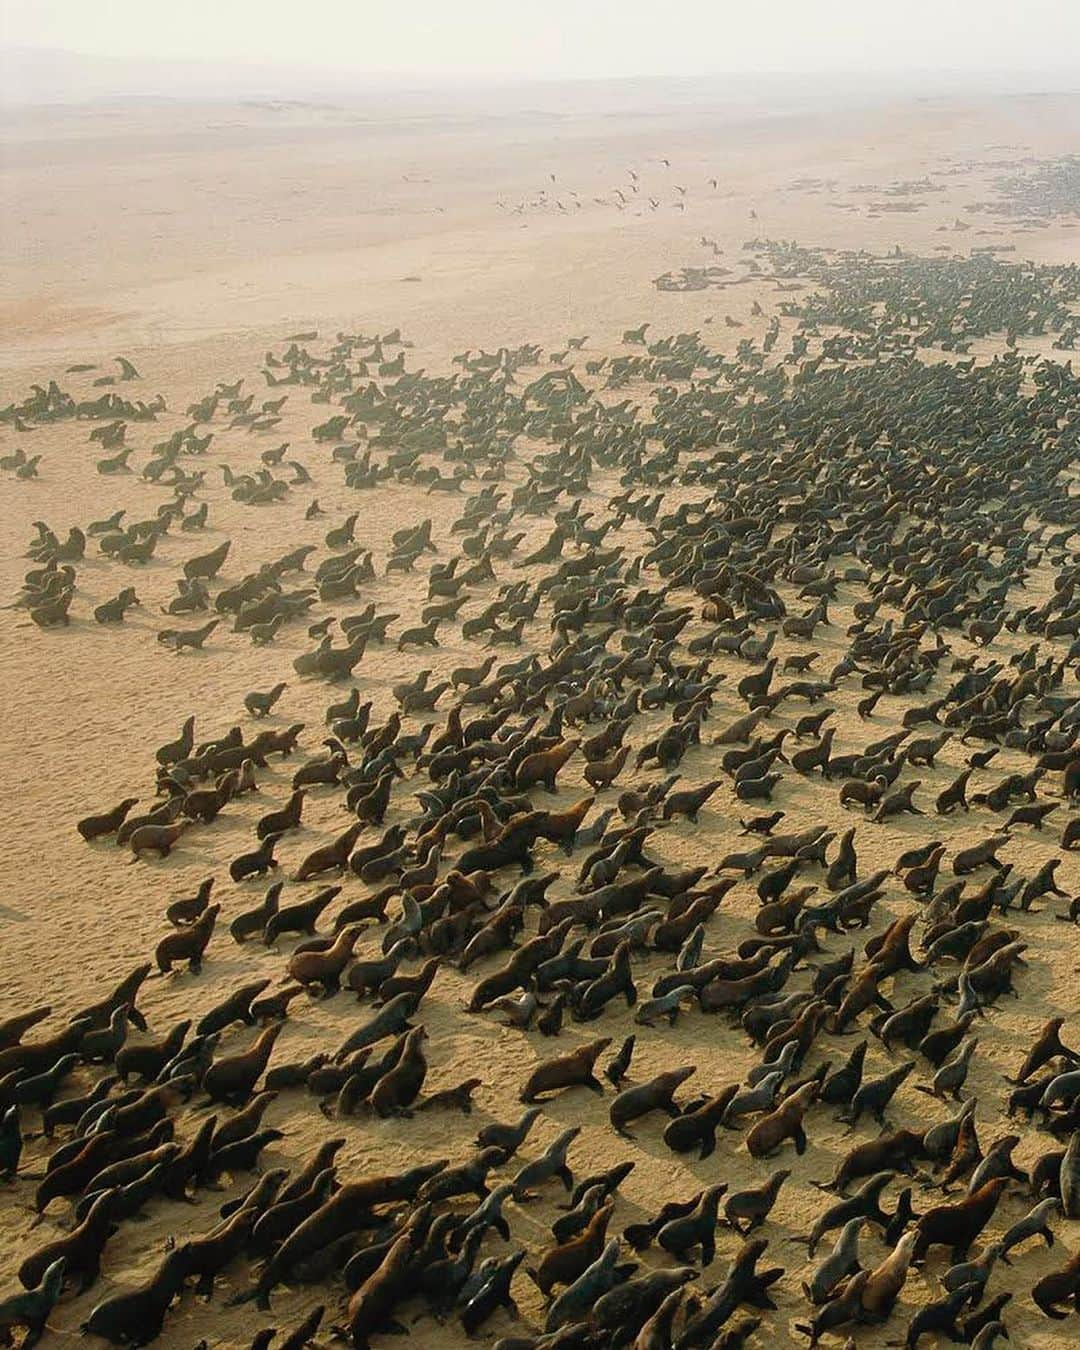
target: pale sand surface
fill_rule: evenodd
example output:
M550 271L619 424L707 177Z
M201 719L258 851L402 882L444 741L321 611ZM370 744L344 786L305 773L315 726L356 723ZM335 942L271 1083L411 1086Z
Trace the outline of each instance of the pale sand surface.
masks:
M219 379L262 393L262 353L295 330L357 331L403 330L411 369L445 371L454 352L535 340L549 352L588 332L590 354L619 351L622 329L648 318L654 335L705 327L720 350L762 331L777 293L759 281L686 295L657 292L651 279L668 270L715 261L699 238L716 239L733 280L746 272L740 245L753 236L871 249L1015 244L1017 257L1076 262L1079 233L1060 218L1037 230L1000 216L971 215L967 234L950 229L965 204L988 197L993 162L1056 156L1076 148L1080 100L1015 98L1001 104L937 99L854 108L665 110L639 91L632 111L552 106L533 113L513 101L456 108L181 106L10 114L0 131L4 225L0 286L1 406L53 377L80 394L93 376L60 376L66 364L130 356L143 378L120 391L167 397L170 413L128 430L136 467ZM98 995L151 951L164 932L163 906L215 873L225 922L262 895L262 883L230 884L227 863L247 845L255 818L283 800L296 761L272 760L257 793L183 839L168 862L134 865L108 841L85 846L74 820L128 794L152 797L153 750L193 711L202 739L243 721L243 693L289 680L269 725L306 722L300 759L318 750L325 704L345 691L293 677L290 661L309 644L296 623L264 651L223 625L202 654L173 657L153 640L183 558L232 538L226 581L302 542L316 543L351 510L360 511L356 540L373 549L380 574L392 531L431 514L442 559L463 500L389 485L355 495L309 431L331 411L292 389L281 426L264 436L216 429L205 491L211 527L199 537L169 535L133 581L145 606L115 631L88 623L90 608L128 582L126 571L87 552L71 629L37 631L18 610L0 618L0 791L4 804L0 977L5 1012L49 1000L61 1015ZM606 1102L576 1090L551 1101L522 1154L531 1158L569 1123L585 1126L570 1155L575 1175L633 1158L611 1231L719 1178L735 1190L781 1165L796 1169L763 1233L772 1240L765 1262L787 1266L768 1339L795 1345L806 1252L785 1239L806 1230L825 1200L808 1182L828 1176L849 1144L832 1112L811 1115L807 1156L754 1165L731 1133L704 1164L668 1152L657 1116L641 1122L633 1144L610 1132ZM517 1088L535 1061L598 1034L621 1038L633 1027L622 1006L551 1043L460 1012L475 975L443 970L424 1006L432 1089L475 1071L483 1080L474 1114L343 1122L342 1177L442 1156L462 1161L480 1124L518 1115ZM18 591L34 519L65 532L124 505L134 519L154 513L164 493L136 477L99 477L84 422L17 435L0 428L0 451L18 442L44 457L39 482L0 482L0 597ZM983 1028L972 1077L984 1148L1002 1129L1003 1073L1014 1072L1035 1028L1059 1012L1078 1042L1077 930L1042 913L1015 919L1033 947L1017 1001L1003 999ZM53 1315L58 1334L70 1334L103 1291L134 1283L154 1268L166 1238L207 1230L223 1197L205 1191L191 1211L159 1202L108 1245L100 1284ZM157 1035L179 1017L203 1012L245 979L284 975L284 953L234 945L219 928L202 973L151 980L140 1001ZM746 1072L755 1051L724 1023L695 1014L639 1035L633 1077L693 1061L702 1092ZM274 1317L188 1296L168 1317L161 1345L246 1346L258 1325L291 1326L329 1291L300 1287L276 1293ZM1055 1249L1027 1248L990 1285L1017 1291L1006 1317L1015 1345L1068 1345L1070 1327L1039 1317L1025 1291L1080 1241L1077 1225L1059 1222ZM280 505L249 509L232 502L213 464L252 469L260 451L287 438L316 481ZM436 654L369 648L355 680L382 719L393 709L388 686L428 664L438 673L481 658L454 625ZM739 805L725 786L693 826L684 821L658 834L653 852L673 865L715 861L735 846ZM323 1004L295 1003L274 1059L293 1059L338 1042L367 1012L344 994ZM306 1094L284 1093L267 1115L287 1136L265 1158L289 1164L336 1131ZM62 1213L30 1233L29 1184L1 1194L0 1288ZM776 802L793 826L854 824L821 781L788 774ZM861 874L944 828L934 817L906 817L858 833ZM340 795L321 788L308 800L303 829L282 842L283 872L344 825ZM851 191L956 168L916 213L867 213L881 192ZM707 953L730 952L750 931L754 884L740 884L708 925ZM837 695L837 748L844 752L892 729L904 702L884 699L870 731L855 718L853 686ZM547 1243L557 1194L548 1186L541 1202L509 1209L514 1239L534 1250ZM418 575L381 578L363 593L415 622L425 595ZM859 588L845 587L815 643L825 672L839 659ZM1061 821L1040 836L1025 832L1002 852L1029 873L1055 852ZM888 1337L936 1290L941 1257L910 1278ZM891 1114L902 1123L941 1118L944 1110L904 1084ZM927 801L957 774L966 751L952 744L922 777ZM460 1326L421 1321L411 1335L418 1345L463 1344ZM695 784L713 776L720 750L694 749L683 771ZM514 1288L526 1320L542 1321L540 1293L520 1274ZM584 788L578 759L561 775L559 802L574 801ZM951 847L982 837L982 819L945 825ZM721 690L710 725L723 726L740 708L732 688ZM1080 886L1076 855L1065 854L1058 881L1070 895ZM1029 1129L1016 1156L1025 1165L1050 1145ZM874 919L876 928L908 907L894 888ZM712 1286L737 1242L722 1228ZM614 483L598 476L589 505L601 510ZM388 820L406 820L412 807L399 787ZM328 516L308 524L302 510L314 492ZM528 517L529 544L546 538L550 522ZM233 1266L220 1289L244 1287L247 1270ZM1004 751L994 768L1027 767L1026 757ZM1025 603L1040 603L1049 581L1035 577ZM634 738L667 720L665 712L640 719ZM730 685L748 668L718 657ZM835 184L815 192L792 188L805 177ZM537 648L549 641L543 620L527 631ZM886 1332L859 1330L859 1344L881 1345ZM668 962L643 961L641 987ZM877 1234L863 1238L870 1260L884 1252ZM733 337L722 327L725 313L748 325ZM512 1324L500 1313L487 1329L506 1335ZM36 1170L45 1155L31 1144L25 1166ZM1027 1208L1019 1197L1007 1203L1009 1223ZM1001 637L1002 660L1025 642ZM632 200L623 212L613 204L616 186ZM365 890L350 876L344 900Z

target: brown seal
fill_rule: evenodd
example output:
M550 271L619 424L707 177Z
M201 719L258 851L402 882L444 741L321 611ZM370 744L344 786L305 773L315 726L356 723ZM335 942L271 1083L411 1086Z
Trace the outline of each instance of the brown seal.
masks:
M32 1289L39 1284L49 1266L55 1261L63 1259L65 1279L77 1284L80 1292L89 1288L97 1279L103 1248L115 1229L111 1216L115 1195L105 1191L95 1199L84 1219L66 1235L40 1248L25 1259L18 1270L18 1278L25 1288Z
M1080 1060L1080 1055L1063 1044L1060 1039L1060 1032L1066 1019L1062 1017L1056 1017L1049 1020L1042 1028L1036 1037L1019 1071L1014 1079L1007 1080L1015 1085L1022 1084L1035 1072L1050 1060L1058 1056L1073 1064ZM4 1043L0 1034L0 1044Z
M183 1286L186 1270L186 1257L182 1247L168 1253L153 1276L135 1289L120 1292L95 1306L80 1328L84 1335L99 1336L115 1345L140 1340L145 1343L156 1338L160 1333L169 1307Z
M673 1097L678 1088L696 1072L696 1065L689 1065L677 1069L662 1072L647 1082L625 1089L617 1095L610 1107L609 1116L612 1126L617 1133L630 1137L625 1127L630 1122L654 1110L663 1110L675 1117L679 1111L673 1106Z
M615 1206L613 1200L596 1210L581 1234L548 1250L539 1261L535 1269L525 1268L546 1298L556 1284L570 1285L599 1257L605 1246L607 1227Z
M406 1036L396 1064L375 1085L370 1094L371 1105L377 1115L384 1117L395 1115L406 1115L421 1090L427 1071L427 1064L423 1052L422 1042L428 1036L424 1026L417 1026L410 1030Z
M173 1026L162 1040L138 1045L126 1044L116 1053L114 1064L117 1073L123 1083L134 1074L150 1082L180 1050L191 1026L190 1019L184 1019Z
M917 1238L915 1230L902 1234L893 1251L871 1271L862 1293L861 1305L864 1313L873 1320L883 1320L888 1317L906 1280Z
M212 1101L238 1103L246 1101L260 1075L264 1072L276 1040L282 1029L282 1023L277 1023L266 1028L247 1050L238 1054L215 1061L207 1071L202 1084Z
M999 1176L993 1178L961 1201L932 1208L923 1214L916 1226L917 1241L912 1256L913 1261L921 1260L932 1245L945 1245L952 1249L952 1264L965 1260L971 1245L993 1215L1004 1188L1009 1184L1011 1177Z
M832 1180L825 1184L817 1183L821 1189L832 1190L843 1193L850 1182L866 1176L872 1176L888 1169L912 1171L912 1158L923 1154L923 1133L902 1129L891 1133L886 1133L853 1147L840 1164Z
M77 822L76 828L81 836L88 842L116 831L120 828L129 812L139 799L130 797L124 799L114 807L102 813L89 815Z
M398 1302L407 1297L415 1269L416 1246L413 1233L408 1226L393 1240L386 1255L376 1269L363 1283L350 1298L347 1312L349 1337L354 1350L367 1350L370 1335L387 1325Z
M23 1069L29 1074L41 1073L49 1069L60 1058L77 1050L84 1036L94 1023L90 1017L76 1018L63 1030L53 1036L40 1041L13 1044L0 1051L0 1079L15 1070Z
M425 1098L414 1108L418 1111L443 1108L460 1110L465 1114L471 1114L473 1105L471 1098L476 1089L482 1085L482 1080L471 1076L453 1087L436 1092Z
M253 909L242 912L230 924L230 936L238 943L244 942L247 938L264 932L267 923L278 910L284 882L276 882L268 888L261 904Z
M348 865L350 855L364 828L364 821L358 821L329 844L321 846L311 852L304 858L296 872L294 880L303 881L332 870L344 871Z
M1052 1272L1036 1282L1032 1289L1032 1299L1047 1317L1061 1321L1067 1315L1057 1310L1055 1305L1073 1302L1074 1307L1080 1303L1080 1250L1078 1250L1060 1270Z
M580 746L580 739L572 738L543 751L539 751L524 758L518 766L515 776L515 786L520 792L542 783L550 793L555 791L555 781L558 773Z
M161 973L169 973L175 963L186 960L192 972L198 973L201 968L202 957L211 937L221 907L216 903L208 906L196 922L183 929L169 934L160 941L155 951L155 961Z
M602 1095L603 1088L593 1073L597 1057L611 1044L611 1037L605 1037L581 1046L569 1053L543 1062L531 1073L520 1093L520 1099L528 1104L533 1101L542 1093L548 1093L572 1086L583 1085Z
M230 864L229 870L230 878L236 883L250 876L261 875L278 867L278 862L273 855L275 846L281 836L272 834L266 837L255 850L238 856Z
M134 830L128 840L133 862L138 860L144 852L150 851L155 852L162 858L168 857L174 844L192 823L191 819L184 819L168 825L143 825Z
M794 1139L797 1153L801 1155L805 1150L807 1141L802 1122L806 1111L817 1094L819 1084L814 1080L804 1084L783 1101L777 1109L757 1122L746 1135L746 1146L752 1157L759 1158L767 1156L778 1148L783 1141L789 1137Z
M0 1051L19 1044L23 1035L50 1015L52 1011L52 1005L42 1005L23 1013L17 1014L0 1022Z
M316 984L328 994L335 992L340 988L341 974L352 957L355 944L364 930L362 924L352 924L341 929L331 946L322 951L297 951L291 957L288 964L288 976L306 987Z

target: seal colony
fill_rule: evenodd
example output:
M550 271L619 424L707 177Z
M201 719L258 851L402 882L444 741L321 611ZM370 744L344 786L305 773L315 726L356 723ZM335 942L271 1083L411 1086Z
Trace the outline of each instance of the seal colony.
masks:
M1071 861L1080 773L1078 505L1069 491L1080 441L1080 378L1062 362L1018 353L1018 337L1070 331L1080 290L1076 269L990 261L851 255L753 239L745 251L761 275L806 289L725 352L696 332L659 336L655 318L596 356L583 336L552 356L534 345L459 354L446 374L414 370L402 332L289 335L254 376L231 372L181 412L132 392L144 378L126 357L103 394L58 375L0 413L5 440L57 423L115 485L115 509L102 519L35 523L18 608L27 642L78 642L90 630L159 643L162 667L256 646L265 676L235 707L181 706L145 751L141 781L101 785L62 828L132 864L162 918L154 952L88 1008L52 1007L44 951L41 1006L0 1009L0 1176L18 1263L0 1298L0 1331L33 1342L62 1317L109 1344L175 1343L182 1310L206 1299L205 1345L242 1319L244 1345L387 1344L388 1333L526 1347L691 1347L942 1340L988 1347L1018 1325L1050 1328L1080 1311L1080 1002L1010 1044L997 1029L1005 1002L1040 981L1045 950L1077 950ZM303 516L272 556L245 557L239 532L218 537L219 491L246 508ZM414 506L378 549L364 494L397 490ZM172 1235L129 1266L118 1255L147 1213ZM650 1209L634 1198L635 1176L661 1159L668 1190ZM144 581L165 568L172 590L147 627ZM392 652L396 681L365 679L365 657ZM301 404L309 443L276 440ZM486 1103L506 1083L521 1107L494 1116ZM181 990L184 1017L160 1013L165 989ZM409 1144L434 1117L439 1148ZM200 880L172 884L186 859Z

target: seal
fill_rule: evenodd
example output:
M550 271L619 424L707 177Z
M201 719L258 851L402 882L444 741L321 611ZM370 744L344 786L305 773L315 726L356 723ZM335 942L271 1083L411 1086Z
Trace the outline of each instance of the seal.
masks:
M339 835L330 843L313 850L303 859L293 879L300 882L333 870L343 871L347 868L351 854L365 826L365 821L358 821ZM281 837L271 835L270 838Z
M1057 1305L1072 1302L1075 1308L1080 1298L1080 1251L1077 1251L1062 1268L1043 1277L1034 1284L1031 1293L1032 1299L1046 1317L1062 1321L1068 1314L1059 1311Z
M28 1292L16 1293L0 1300L0 1342L10 1344L12 1340L12 1331L17 1328L25 1328L26 1332L22 1342L23 1347L35 1347L47 1328L48 1318L59 1301L63 1287L65 1269L64 1262L60 1258L43 1273L40 1286Z
M81 1222L63 1237L47 1244L24 1259L17 1272L19 1280L27 1290L37 1288L54 1262L63 1262L65 1280L75 1282L79 1292L85 1292L98 1278L103 1249L110 1236L116 1232L112 1214L114 1192L105 1191L98 1196Z
M841 1162L833 1178L827 1183L813 1183L820 1188L844 1193L849 1183L861 1177L879 1174L887 1167L912 1173L913 1169L912 1159L925 1154L924 1135L918 1132L902 1129L891 1133L887 1132L873 1139L854 1146Z
M888 1317L906 1280L914 1249L918 1240L918 1231L910 1231L902 1235L889 1255L871 1271L862 1291L861 1304L863 1315L870 1321L883 1321Z
M266 1069L275 1042L282 1029L282 1023L276 1023L266 1028L246 1051L215 1061L206 1072L202 1085L211 1101L239 1105L246 1101L258 1079Z
M517 767L514 784L518 791L525 791L539 784L543 784L547 791L554 793L556 777L561 769L581 745L580 739L572 738L550 748L525 757Z
M972 1339L963 1335L957 1321L960 1313L978 1293L977 1285L964 1285L919 1309L910 1322L904 1344L906 1350L915 1350L922 1336L930 1334L961 1343Z
M1034 1073L1054 1058L1061 1058L1073 1065L1080 1063L1080 1053L1072 1050L1063 1044L1060 1038L1060 1033L1066 1019L1062 1017L1055 1017L1046 1022L1035 1038L1016 1077L1006 1080L1016 1085L1023 1084Z
M781 1187L791 1174L790 1169L781 1169L774 1172L761 1187L738 1192L730 1196L725 1203L725 1217L730 1225L740 1236L745 1237L767 1218L776 1202ZM741 1224L745 1219L746 1225Z
M200 973L203 955L212 935L221 906L216 903L208 906L197 921L184 928L169 934L159 942L155 951L155 963L162 974L170 972L175 964L186 960L192 973Z
M568 1192L573 1188L573 1178L567 1162L567 1155L570 1146L580 1133L580 1126L573 1126L561 1132L540 1157L524 1165L513 1178L512 1193L518 1201L532 1198L531 1189L552 1178L557 1178Z
M145 1344L160 1335L168 1309L183 1287L186 1267L186 1254L181 1246L168 1253L149 1280L136 1288L113 1296L96 1305L80 1327L83 1334L98 1336L116 1345L139 1342Z
M139 799L128 797L119 802L116 806L102 813L87 816L77 822L76 828L83 839L89 842L119 830L131 809L136 805Z
M817 1095L819 1085L814 1080L805 1084L787 1097L776 1110L765 1116L754 1125L746 1136L746 1146L751 1155L756 1158L765 1157L772 1153L788 1138L793 1138L797 1154L801 1155L806 1150L807 1140L802 1123L806 1111Z
M542 1255L535 1268L526 1267L526 1272L547 1298L556 1285L572 1285L601 1254L605 1245L607 1227L614 1209L614 1202L608 1202L595 1211L581 1234L551 1248Z
M360 923L341 928L330 947L322 951L297 951L291 956L287 967L289 976L310 991L310 986L317 986L323 994L329 995L339 991L342 972L352 958L355 945L365 928Z
M280 835L269 835L263 840L258 849L239 856L230 863L229 871L230 877L235 883L253 876L263 875L278 866L278 861L272 856Z
M198 1036L210 1036L239 1021L252 1026L254 1019L250 1010L253 1002L270 984L269 976L239 987L211 1009L200 1019L195 1029Z
M1010 1181L1010 1177L995 1177L957 1203L934 1207L923 1214L915 1227L916 1241L912 1254L912 1261L919 1262L931 1247L938 1245L951 1247L953 1265L965 1260L971 1245L993 1215L1003 1190Z
M193 822L187 818L167 825L148 824L140 826L133 831L127 841L132 854L132 861L138 861L144 852L156 852L160 858L168 857L173 847L181 836Z
M424 1026L416 1026L406 1035L398 1061L373 1087L369 1099L376 1114L381 1117L408 1115L410 1107L420 1093L427 1071L427 1064L423 1053L422 1042L428 1036Z
M695 1207L689 1214L671 1220L660 1228L657 1234L657 1242L666 1251L677 1259L685 1257L695 1247L699 1247L703 1266L710 1265L715 1257L715 1234L718 1221L719 1202L728 1189L725 1182L710 1187L703 1192Z
M282 834L288 830L298 827L301 822L303 804L307 794L305 788L301 787L293 791L284 807L264 814L256 823L256 836L261 842L267 835L275 833Z
M1061 1211L1061 1203L1057 1197L1049 1197L1033 1207L1027 1214L1008 1229L1001 1240L1001 1258L1005 1264L1009 1264L1008 1253L1012 1248L1032 1237L1041 1236L1049 1249L1055 1242L1050 1220Z
M802 1289L805 1296L813 1305L820 1306L827 1302L841 1282L860 1268L858 1245L860 1232L866 1220L863 1216L856 1216L845 1223L833 1248L816 1269L809 1282L803 1282Z
M716 1130L724 1121L729 1107L739 1091L739 1084L730 1084L718 1094L707 1098L700 1106L675 1116L664 1129L663 1140L667 1147L678 1153L690 1152L696 1146L699 1150L699 1159L703 1160L714 1152L716 1141Z
M541 1095L553 1092L572 1086L585 1086L599 1095L603 1094L603 1089L593 1072L597 1058L611 1043L611 1038L606 1037L586 1044L567 1054L553 1058L541 1063L529 1076L520 1092L520 1101L531 1103Z
M52 1014L52 1005L41 1005L25 1012L16 1014L0 1022L0 1051L19 1044L24 1034Z
M662 1072L644 1084L633 1086L622 1091L616 1096L609 1109L609 1119L615 1132L628 1138L634 1138L625 1128L629 1123L654 1110L662 1110L673 1116L679 1116L679 1111L673 1102L674 1092L696 1072L696 1065L690 1065Z
M207 907L214 883L214 877L209 877L200 883L195 895L172 902L165 911L166 920L175 927L183 927L196 921Z

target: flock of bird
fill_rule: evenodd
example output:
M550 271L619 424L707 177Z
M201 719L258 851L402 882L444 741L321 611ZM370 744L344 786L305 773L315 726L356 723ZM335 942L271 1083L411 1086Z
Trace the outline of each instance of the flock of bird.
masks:
M1009 1081L987 1060L1009 993L1023 999L1043 947L1074 936L1080 905L1061 884L1080 830L1078 510L1067 488L1080 446L1080 380L1067 365L1018 353L1017 336L1062 328L1078 292L1070 269L843 254L754 240L755 267L781 287L800 276L817 287L726 356L692 332L653 340L645 322L604 355L576 336L552 363L537 346L460 355L446 376L410 371L402 334L297 334L265 357L265 397L221 380L134 466L128 436L174 415L111 388L80 398L53 381L0 413L6 435L64 422L118 484L115 513L65 530L37 522L18 608L34 622L23 641L129 623L151 560L184 555L159 642L189 661L245 640L267 651L268 684L246 694L244 722L205 736L215 710L186 708L147 756L147 781L76 822L88 848L123 848L133 861L199 855L221 815L250 824L250 842L192 893L168 898L154 954L88 1008L0 1007L0 1174L38 1217L19 1241L18 1289L0 1292L0 1336L34 1344L63 1300L78 1299L83 1332L116 1344L148 1344L197 1297L251 1308L253 1346L293 1349L336 1334L361 1350L391 1330L421 1338L497 1333L501 1349L737 1347L796 1331L813 1345L868 1329L913 1349L932 1337L990 1350L1017 1316L1062 1319L1080 1310L1080 1029L1073 1006L1006 1050ZM256 447L222 469L229 498L247 509L290 510L305 533L238 574L230 538L197 544L215 525L212 457L222 442ZM433 1112L446 1146L414 1167L342 1167L348 1139L403 1138ZM113 1255L128 1224L188 1203L149 1279L127 1284ZM382 557L366 542L365 496L394 490L405 513L443 494L457 517L402 519ZM506 1032L463 1078L434 1010L451 997L453 1024L501 1023ZM650 1213L626 1200L636 1166L658 1149L681 1179ZM225 947L275 961L212 1003L198 992ZM286 1166L275 1111L307 1101L319 1146ZM188 982L192 1017L152 1026L151 974ZM269 446L302 394L324 406L304 448ZM296 843L312 799L337 803L345 828L311 849ZM134 472L164 496L153 515L129 520L122 487ZM363 684L365 664L383 650L415 654L397 682ZM81 596L91 548L120 585L87 611ZM334 684L320 730L274 710ZM339 1033L297 1058L295 1028L330 1010ZM922 360L990 335L1009 339L993 357ZM546 1300L540 1326L511 1321L526 1285ZM483 1104L511 1081L524 1110L499 1120ZM821 1199L785 1212L785 1192L814 1180ZM834 1175L809 1177L840 1123ZM356 507L329 524L312 488ZM1035 865L1028 841L1054 833L1060 851ZM170 865L145 860L147 887L169 889ZM541 1242L529 1214L563 1200ZM291 667L275 653L307 631ZM1054 1249L1032 1277L1034 1240ZM917 1269L931 1294L908 1304Z

